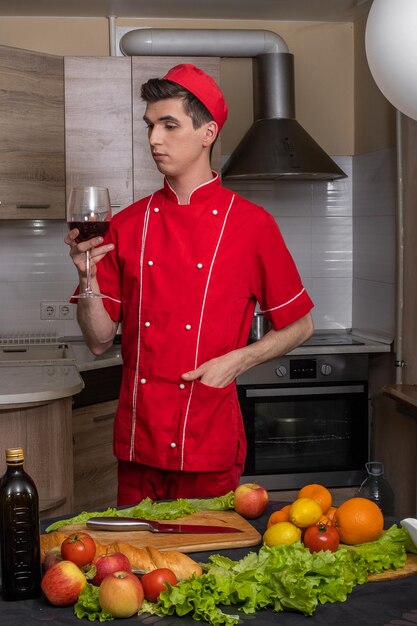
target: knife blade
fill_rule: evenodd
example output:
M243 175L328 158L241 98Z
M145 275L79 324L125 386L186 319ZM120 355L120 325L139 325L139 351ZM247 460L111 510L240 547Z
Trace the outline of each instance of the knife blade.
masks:
M198 534L202 533L209 534L243 532L235 527L192 524L179 524L163 523L153 520L147 520L135 518L117 517L95 517L87 520L86 524L91 530L124 531L147 531L165 533L185 533Z

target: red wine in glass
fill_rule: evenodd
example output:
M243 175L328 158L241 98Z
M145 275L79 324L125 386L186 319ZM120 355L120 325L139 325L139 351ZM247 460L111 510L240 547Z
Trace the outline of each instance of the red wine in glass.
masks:
M75 241L79 243L99 236L104 237L108 230L110 225L110 221L73 221L68 222L69 230L75 229L79 229L79 234Z
M77 243L85 242L99 236L103 237L108 231L112 214L108 188L89 186L71 189L69 196L66 212L67 222L70 229L78 228L79 234L76 239ZM83 293L73 296L77 298L104 298L109 297L99 293L94 293L92 289L91 278L91 253L89 248L85 251L86 265L86 272L87 284Z

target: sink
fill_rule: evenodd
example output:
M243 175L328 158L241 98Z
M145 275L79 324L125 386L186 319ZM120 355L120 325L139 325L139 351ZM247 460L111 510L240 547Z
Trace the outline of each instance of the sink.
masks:
M4 345L0 346L0 365L7 364L11 364L50 363L60 363L75 362L75 356L71 347L65 343L55 343L53 344L36 344L32 345L16 344Z

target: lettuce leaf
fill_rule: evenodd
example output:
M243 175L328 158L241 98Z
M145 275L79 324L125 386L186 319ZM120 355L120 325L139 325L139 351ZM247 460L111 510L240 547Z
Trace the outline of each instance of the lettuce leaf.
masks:
M113 620L112 615L101 609L99 602L99 588L89 583L87 583L74 606L74 614L80 619L86 617L89 621L93 621L97 620L101 622L109 621Z
M205 499L178 499L173 501L161 502L155 502L148 498L144 499L137 505L124 509L108 508L107 510L99 512L82 512L74 517L56 521L48 526L45 532L48 533L59 529L68 525L85 523L89 519L95 517L110 516L139 518L151 520L164 520L177 519L196 512L204 510L224 510L233 509L234 505L234 492L231 491L223 496Z
M138 614L151 612L160 616L175 614L179 616L190 615L196 620L205 621L215 626L231 626L239 621L239 613L249 614L267 607L277 612L285 610L297 611L310 616L319 604L345 601L355 586L366 582L370 573L380 572L385 569L402 567L406 559L405 547L408 532L393 526L376 541L356 546L343 546L335 552L325 551L312 554L300 543L272 547L262 546L258 553L251 552L239 561L235 561L223 555L211 555L209 563L202 564L203 574L199 577L194 576L161 593L158 603L150 606L145 602ZM234 607L231 615L229 607Z

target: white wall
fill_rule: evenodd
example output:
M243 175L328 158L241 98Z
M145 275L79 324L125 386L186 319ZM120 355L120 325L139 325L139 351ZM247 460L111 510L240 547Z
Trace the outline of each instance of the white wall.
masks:
M353 268L353 326L363 333L380 337L393 338L395 319L395 234L396 230L395 209L396 205L395 158L395 150L384 150L377 152L354 156L353 169L354 190L353 195L353 239L354 243Z
M280 181L273 183L235 183L233 188L264 207L274 215L296 262L303 280L315 304L313 315L316 329L358 328L378 335L392 335L394 327L394 279L395 183L393 150L382 151L353 157L334 157L348 175L347 179L332 182ZM0 221L0 337L10 333L37 332L62 336L81 335L76 320L60 321L40 320L40 301L68 301L76 282L76 272L69 259L67 246L63 242L67 227L65 222L45 221Z
M249 199L265 207L275 218L294 258L305 286L314 302L313 317L316 329L343 329L352 327L352 184L352 157L333 157L339 166L348 174L348 178L332 182L286 181L279 181L272 183L234 183L233 188Z

